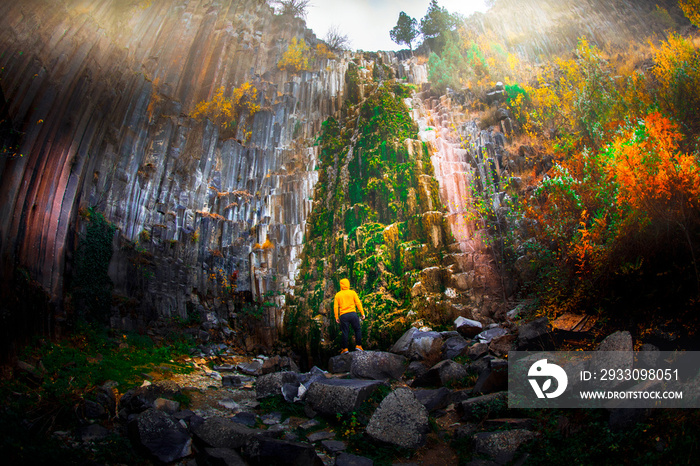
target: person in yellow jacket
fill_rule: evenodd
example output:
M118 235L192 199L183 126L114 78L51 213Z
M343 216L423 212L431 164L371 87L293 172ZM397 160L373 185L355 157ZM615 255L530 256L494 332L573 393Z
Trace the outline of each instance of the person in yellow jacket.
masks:
M360 322L357 310L361 315L362 319L366 318L362 305L356 292L350 289L350 283L348 279L342 279L340 282L341 291L336 293L334 301L334 312L336 322L340 324L342 336L342 341L343 347L341 354L348 352L348 339L349 327L352 326L355 336L356 350L362 351L362 335Z

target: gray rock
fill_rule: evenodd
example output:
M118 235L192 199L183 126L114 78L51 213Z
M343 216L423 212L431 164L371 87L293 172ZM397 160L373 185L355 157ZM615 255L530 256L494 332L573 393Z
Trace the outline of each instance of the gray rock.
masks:
M418 400L409 388L398 388L388 395L381 403L370 419L366 432L372 439L404 448L418 448L424 444L429 430L428 411Z
M596 349L596 351L633 351L633 344L630 332L626 331L618 331L609 335L600 343Z
M246 466L246 464L240 455L234 450L226 448L205 448L201 458L205 466ZM200 465L200 460L198 459L197 464Z
M365 457L354 455L347 453L341 453L336 459L335 466L373 466L373 460Z
M262 437L253 437L242 447L242 453L252 464L270 466L284 466L288 465L303 466L309 465L314 466L323 466L323 463L316 453L313 446L309 444Z
M163 398L157 398L153 404L154 409L165 412L169 414L173 414L178 411L179 411L180 407L180 403L176 401Z
M84 442L92 442L104 439L110 434L110 431L106 428L98 424L92 424L80 429L79 434L80 439Z
M476 360L485 355L488 354L488 344L484 343L476 343L470 347L467 353L471 360Z
M424 363L420 361L414 361L409 364L405 376L410 378L411 377L416 378L414 377L419 377L425 374L429 369L429 367L426 367Z
M481 322L474 320L465 318L461 316L456 319L454 323L456 328L459 333L468 338L472 338L484 330Z
M329 358L329 372L334 374L338 373L342 373L349 372L351 366L352 360L356 354L360 354L360 352L347 352L347 353Z
M282 413L278 412L273 412L271 413L265 414L261 416L261 421L262 419L263 424L271 426L272 425L278 424L281 422L282 418Z
M458 335L459 336L452 336L445 340L442 350L444 359L453 359L463 354L470 343L462 337Z
M298 395L300 385L289 383L284 383L281 388L282 395L285 400L286 401L291 403L294 402Z
M395 354L386 352L368 351L363 351L356 354L352 360L350 371L352 377L366 379L379 380L400 379L406 370L407 365L407 361L405 357Z
M371 394L383 382L371 380L343 379L327 379L312 384L306 394L306 404L317 413L334 416L338 413L343 414L351 413L357 409L363 401L367 399Z
M334 438L335 434L331 432L321 430L323 431L312 432L314 433L307 434L307 437L308 441L314 443L323 440L329 440Z
M414 394L420 403L424 405L429 412L431 412L437 409L443 409L448 405L449 398L451 393L450 390L444 387L441 387L437 389L425 389L415 390Z
M498 357L502 357L507 355L509 351L514 350L515 346L516 336L514 335L504 335L493 339L489 344L489 351Z
M500 327L495 327L484 331L476 335L476 339L483 343L490 343L493 339L504 335L508 333L507 330Z
M443 339L440 333L432 331L420 331L412 326L392 347L389 352L402 355L412 361L421 360L438 361L441 357Z
M320 425L320 421L313 419L311 419L301 424L300 425L299 427L304 430L308 430Z
M164 412L150 408L136 416L128 423L128 432L132 443L149 454L152 458L164 463L169 463L185 457L191 454L192 439L184 427Z
M107 416L107 411L103 405L99 403L89 400L83 400L83 414L85 418L90 419L99 419L103 418Z
M222 377L222 386L229 387L239 387L243 384L241 379L239 376L229 375L225 375L223 376Z
M292 384L298 387L300 383L300 378L299 373L288 371L286 372L280 372L263 375L257 378L255 385L256 391L256 396L258 399L277 395L282 395L282 387L286 384Z
M507 392L499 392L486 395L475 397L461 402L455 405L457 412L461 415L461 419L467 421L474 419L480 420L490 415L493 415L504 411L507 406Z
M514 430L494 432L484 432L478 433L473 436L474 442L474 449L476 453L486 455L492 458L499 464L505 464L513 460L520 446L525 443L537 437L539 435L526 429L514 429Z
M214 417L205 420L202 424L192 428L192 430L195 440L200 444L206 447L238 449L240 448L250 439L254 437L264 435L266 432L258 429L252 429L227 418Z
M172 399L174 396L182 394L180 388L176 383L168 380L156 382L150 385L130 390L120 399L120 407L124 409L129 413L139 413L153 407L154 400L161 398Z
M411 385L412 387L440 386L463 379L467 376L467 371L463 365L451 360L446 360L440 362L427 371L424 375L415 379Z
M633 344L631 334L627 331L618 331L606 337L598 346L589 361L589 370L596 373L600 374L603 369L622 370L633 369L634 361ZM617 379L605 382L604 388L612 388L624 382Z
M256 416L254 413L246 412L241 412L234 415L231 419L232 421L243 425L249 427L254 427L256 424Z
M332 455L336 455L341 452L347 449L347 446L345 442L336 440L324 440L320 443L328 453Z
M487 369L481 372L473 389L473 393L487 394L508 389L508 362L500 359L494 359L489 361L489 365Z
M242 363L238 365L238 370L244 374L257 376L262 375L262 367L263 363L257 360L254 360L249 363Z
M517 346L519 350L542 350L551 349L553 346L548 317L544 316L520 326L517 339Z

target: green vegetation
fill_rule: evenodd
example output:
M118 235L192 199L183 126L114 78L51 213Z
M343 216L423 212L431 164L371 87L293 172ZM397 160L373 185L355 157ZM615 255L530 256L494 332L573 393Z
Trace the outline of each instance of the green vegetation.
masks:
M87 222L86 233L81 238L75 254L74 266L71 287L74 307L78 320L107 323L111 309L113 284L108 274L109 263L112 256L112 243L116 227L108 222L102 214L97 212L91 207L81 211L81 217Z
M390 36L393 41L398 44L407 44L412 52L412 43L417 37L419 33L417 26L417 20L407 15L405 12L401 11L395 27L390 32Z
M156 346L150 338L135 334L128 334L109 336L97 327L81 326L68 338L60 342L38 341L27 348L19 358L36 366L34 371L1 383L0 390L4 405L0 413L0 448L14 464L42 464L46 462L68 464L75 460L100 459L138 464L139 459L131 454L132 448L122 445L129 440L116 436L108 438L91 450L70 449L50 434L58 430L71 430L79 425L80 407L84 400L94 399L99 392L98 387L110 381L116 400L128 390L141 384L145 372L156 378L166 374L189 372L190 367L173 361L190 351L188 342L182 339L174 340L165 345Z
M428 265L439 265L441 244L434 246L430 244L427 232L437 229L441 238L446 238L441 214L426 216L425 211L444 210L439 198L437 182L432 177L432 166L426 146L416 140L418 130L402 100L411 93L411 88L390 81L380 85L372 82L373 90L357 108L352 106L352 96L345 109L347 116L359 111L359 118L330 119L325 122L317 142L320 147L320 171L314 199L319 200L308 220L309 228L303 259L300 284L290 300L291 310L287 314L288 325L296 330L290 337L295 346L313 354L340 346L339 333L334 319L324 320L324 315L332 314L332 300L341 278L348 277L368 311L368 317L362 325L369 346L394 340L404 332L408 324L407 315L415 307L409 291L417 280L419 270ZM360 81L356 69L351 65L348 71L351 86L369 85ZM322 335L329 343L322 350L320 340Z

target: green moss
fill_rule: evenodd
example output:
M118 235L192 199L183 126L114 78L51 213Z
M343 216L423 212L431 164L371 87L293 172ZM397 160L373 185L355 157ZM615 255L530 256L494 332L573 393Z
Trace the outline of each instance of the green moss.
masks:
M111 307L113 284L108 274L108 269L112 254L112 244L116 227L106 220L103 214L96 212L92 207L81 211L81 215L87 222L86 232L81 238L75 254L73 273L70 287L77 316L79 320L93 321L107 324Z

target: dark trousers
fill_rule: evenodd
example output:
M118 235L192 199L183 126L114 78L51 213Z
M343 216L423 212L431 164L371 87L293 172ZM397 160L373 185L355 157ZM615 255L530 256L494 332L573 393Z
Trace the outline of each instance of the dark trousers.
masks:
M362 337L361 326L359 318L356 312L351 312L343 314L339 317L342 336L342 348L348 348L348 334L351 325L353 329L355 336L355 344L361 347Z

